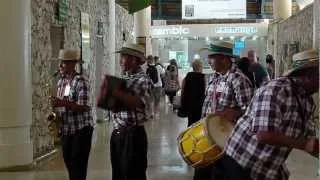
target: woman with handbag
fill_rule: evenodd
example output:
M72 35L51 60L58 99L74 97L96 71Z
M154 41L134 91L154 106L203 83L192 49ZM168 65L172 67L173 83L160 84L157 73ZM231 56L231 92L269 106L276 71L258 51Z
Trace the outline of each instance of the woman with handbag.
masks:
M178 116L183 117L188 117L188 126L189 126L201 119L202 106L203 104L205 93L205 76L202 72L202 62L199 60L195 60L192 64L193 72L189 72L186 76L182 83L181 100L181 105L178 112Z

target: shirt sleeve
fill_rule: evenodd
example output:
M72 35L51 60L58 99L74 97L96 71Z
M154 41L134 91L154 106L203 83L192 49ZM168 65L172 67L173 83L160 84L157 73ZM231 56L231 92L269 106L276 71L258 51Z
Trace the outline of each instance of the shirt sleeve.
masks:
M223 94L222 95L220 103L222 107L222 108L235 106L240 108L244 108L248 106L250 102L253 95L253 89L248 81L244 78L237 74L235 74L231 77L227 79L226 88Z
M286 103L287 97L287 92L286 94L283 90L276 92L275 90L271 89L263 88L265 89L259 89L256 94L252 101L252 103L250 106L251 111L249 115L252 117L252 131L254 132L265 131L275 132L279 132L280 130L281 121L283 112L281 112L283 108Z
M89 103L89 90L90 88L88 82L84 80L79 80L77 84L77 93L78 91L77 98L77 102L75 102L79 105L88 105Z
M158 71L160 75L162 75L166 72L165 71L160 65L158 65L156 66Z
M246 108L249 104L250 103L253 96L253 88L250 84L250 82L241 76L240 75L236 75L240 77L235 78L233 82L234 90L235 97L237 105L238 106L242 108Z
M151 80L150 82L147 78L141 77L143 78L136 79L134 83L133 90L135 94L135 95L139 96L140 100L142 101L144 105L148 105L147 104L150 98L151 94L150 90L152 85Z
M312 98L310 98L309 101L308 106L311 106L306 108L311 110L308 112L310 113L310 117L311 118L307 119L306 128L306 136L308 137L312 137L316 136L316 122L314 122L319 120L319 119L315 117L318 113L317 111L316 113L316 106Z

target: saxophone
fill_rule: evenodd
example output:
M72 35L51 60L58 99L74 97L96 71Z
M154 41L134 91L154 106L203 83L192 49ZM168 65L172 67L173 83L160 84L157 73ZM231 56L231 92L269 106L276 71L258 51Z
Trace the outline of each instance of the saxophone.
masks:
M61 120L58 116L53 110L53 108L52 107L52 111L46 116L47 118L49 134L53 137L55 138L59 138L61 134ZM45 85L50 89L52 94L53 94L53 91L49 84ZM49 98L49 102L53 97L55 96L50 96Z
M51 112L47 115L47 119L49 132L51 136L56 138L60 137L61 129L60 131L61 124L60 124L61 122L57 116L55 112Z

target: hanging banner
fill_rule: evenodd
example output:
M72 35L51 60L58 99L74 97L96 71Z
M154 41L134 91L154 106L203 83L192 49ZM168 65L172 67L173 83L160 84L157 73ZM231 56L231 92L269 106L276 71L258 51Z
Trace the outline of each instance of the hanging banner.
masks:
M81 54L83 63L82 66L82 70L81 70L83 74L88 76L88 72L90 61L91 54L90 47L90 23L89 14L82 12L81 13Z
M246 18L246 0L182 0L182 19L233 19Z

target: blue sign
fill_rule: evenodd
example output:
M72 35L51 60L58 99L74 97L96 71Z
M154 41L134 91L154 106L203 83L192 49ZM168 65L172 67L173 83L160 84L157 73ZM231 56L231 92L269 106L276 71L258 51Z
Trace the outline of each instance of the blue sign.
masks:
M241 40L236 40L234 43L234 48L236 49L240 49L245 48L245 42Z
M234 47L233 52L233 54L239 56L241 56L241 49L235 49Z

